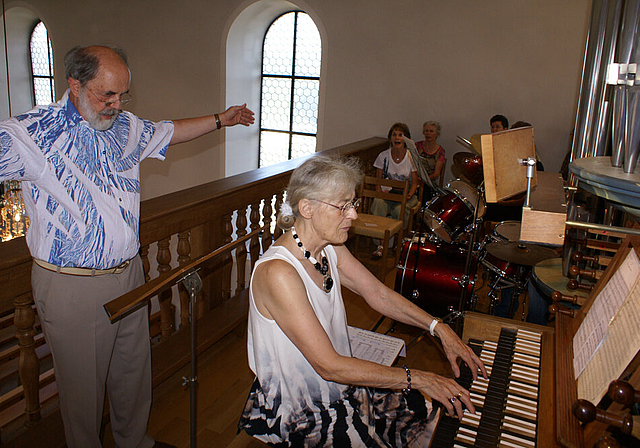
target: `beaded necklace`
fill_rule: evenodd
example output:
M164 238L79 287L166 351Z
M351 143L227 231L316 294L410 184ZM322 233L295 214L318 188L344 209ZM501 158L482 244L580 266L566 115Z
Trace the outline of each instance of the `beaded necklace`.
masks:
M292 236L294 240L303 252L304 257L308 259L314 266L316 270L320 272L323 276L323 288L326 293L330 292L332 288L334 283L330 275L329 270L329 266L328 261L326 257L323 250L322 255L322 264L312 257L310 252L304 246L296 232L293 226L291 228Z

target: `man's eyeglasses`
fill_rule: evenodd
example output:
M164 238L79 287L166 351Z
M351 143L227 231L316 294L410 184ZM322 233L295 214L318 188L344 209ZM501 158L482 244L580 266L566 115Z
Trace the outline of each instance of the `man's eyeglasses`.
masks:
M87 86L87 90L91 92L97 100L104 103L106 107L110 107L114 104L119 101L121 106L128 104L132 100L132 96L127 92L120 95L120 97L115 100L108 100L108 98L103 97L99 96L89 88Z
M345 215L352 209L357 210L361 202L361 198L356 198L350 202L345 203L343 206L339 206L320 200L314 199L317 201L335 208L341 211L342 214Z

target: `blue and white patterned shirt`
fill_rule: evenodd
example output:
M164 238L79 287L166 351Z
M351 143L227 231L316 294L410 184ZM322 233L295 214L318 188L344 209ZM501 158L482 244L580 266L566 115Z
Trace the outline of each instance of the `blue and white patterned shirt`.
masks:
M163 160L174 130L173 122L165 121L156 123L141 119L126 111L119 115L110 129L105 131L94 130L83 118L69 99L67 91L61 100L48 106L37 107L27 113L0 122L0 180L23 180L23 200L31 223L25 238L32 256L60 266L68 266L107 269L118 265L136 255L139 249L140 188L139 163L148 156Z

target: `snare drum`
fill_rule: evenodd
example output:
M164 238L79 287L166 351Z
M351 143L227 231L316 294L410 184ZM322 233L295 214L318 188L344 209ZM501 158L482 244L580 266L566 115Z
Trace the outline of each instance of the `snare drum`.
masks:
M425 209L424 214L424 222L440 240L449 243L456 240L463 231L465 227L473 222L476 206L478 204L478 218L484 216L485 208L484 198L478 196L478 192L476 188L461 180L457 179L449 183L445 189L445 195L439 195L430 200Z
M459 282L464 274L467 250L458 246L444 243L436 244L430 241L424 236L415 236L403 242L395 284L395 290L432 315L442 317L454 310L458 309L462 287ZM470 279L474 280L477 266L472 261ZM472 295L473 281L467 285L467 299Z
M517 221L503 221L495 225L492 235L495 241L519 241L520 239L521 222Z

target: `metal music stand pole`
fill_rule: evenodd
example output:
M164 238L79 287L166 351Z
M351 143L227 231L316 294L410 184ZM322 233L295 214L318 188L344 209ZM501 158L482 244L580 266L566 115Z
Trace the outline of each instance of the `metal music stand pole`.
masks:
M190 444L191 448L196 448L196 439L197 433L196 429L197 415L196 399L197 395L197 380L196 369L197 365L196 352L196 297L202 286L202 281L196 270L188 273L179 280L178 283L181 281L190 295L189 313L191 324L191 378L183 377L183 386L189 384L190 388Z

